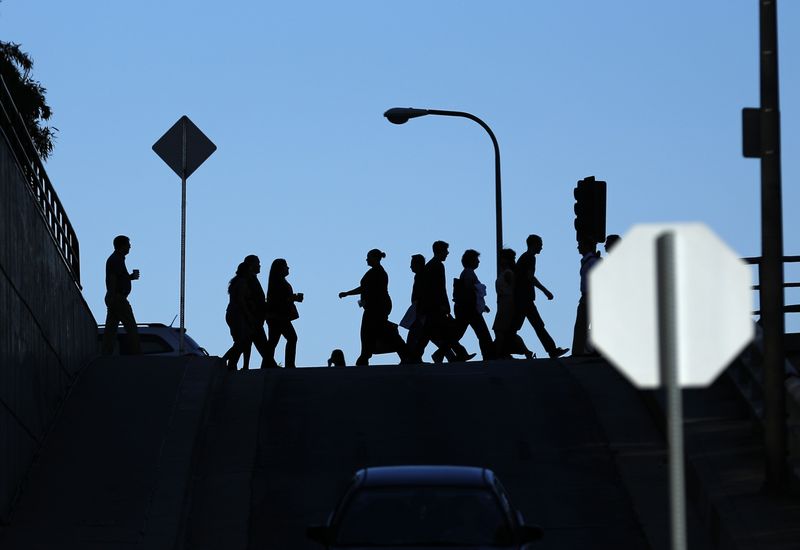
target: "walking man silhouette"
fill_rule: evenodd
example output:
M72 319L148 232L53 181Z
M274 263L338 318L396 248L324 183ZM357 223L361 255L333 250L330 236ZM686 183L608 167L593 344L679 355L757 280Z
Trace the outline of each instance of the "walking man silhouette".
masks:
M457 341L452 333L455 328L451 315L450 301L447 292L444 262L449 254L449 244L443 241L435 241L432 246L433 257L425 266L422 291L420 298L419 309L425 317L425 336L439 348L432 355L434 362L441 363L446 356L449 361L455 360L462 361L468 361L476 354L467 354L466 350ZM418 355L422 355L421 349Z
M560 357L567 352L568 348L557 347L547 330L535 304L535 289L537 288L542 291L548 300L553 300L553 294L535 277L536 263L536 257L541 251L543 247L543 241L539 235L533 234L526 238L527 250L518 258L515 269L515 282L514 295L516 303L516 326L519 330L527 318L548 355L552 358Z
M422 354L427 343L424 333L424 316L421 311L419 304L422 290L425 266L426 264L424 256L420 254L411 255L410 268L414 275L411 298L411 309L413 309L413 320L411 324L408 328L408 333L406 341L410 362L418 363L422 363Z
M140 279L139 269L129 273L125 263L125 256L130 252L131 246L129 236L119 235L113 239L114 252L107 258L105 273L106 288L105 303L107 307L107 314L102 344L102 355L109 355L113 353L118 324L122 322L127 334L128 350L130 354L140 354L141 351L137 325L128 297L132 289L131 281Z
M523 340L517 333L515 300L514 296L515 280L514 270L516 263L516 251L507 248L501 250L500 259L500 273L496 280L495 286L497 297L497 310L494 322L492 327L495 333L495 350L498 358L511 359L513 354L524 355L527 359L531 359L535 356L526 346Z

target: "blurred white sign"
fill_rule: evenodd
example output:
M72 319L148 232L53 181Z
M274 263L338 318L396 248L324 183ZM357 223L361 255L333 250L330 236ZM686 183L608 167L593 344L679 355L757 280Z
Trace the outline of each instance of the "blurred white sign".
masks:
M678 384L682 386L708 386L753 338L751 270L705 225L697 223L677 224L644 224L634 226L606 258L589 273L589 314L592 344L639 388L652 388L660 386L656 266L656 239L667 230L675 234L675 251Z

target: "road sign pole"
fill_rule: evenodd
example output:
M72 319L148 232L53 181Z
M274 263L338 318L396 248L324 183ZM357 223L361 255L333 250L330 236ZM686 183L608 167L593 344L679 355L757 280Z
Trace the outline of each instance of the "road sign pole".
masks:
M686 550L685 484L684 479L682 395L678 380L679 363L677 329L677 287L676 274L675 233L668 231L659 236L656 241L657 309L660 373L662 386L666 387L667 403L667 422L669 454L670 502L672 541L672 550Z
M180 286L180 323L179 346L179 354L182 355L184 351L184 338L185 326L184 322L185 306L185 252L186 248L185 244L186 238L186 178L187 150L186 125L184 121L182 136L182 158L183 170L182 179L181 224L181 263Z
M186 250L186 209L187 179L217 148L188 117L184 115L152 146L153 151L181 178L182 193L181 208L181 240L180 307L179 354L183 354L184 350L185 314L185 278L186 264L185 260Z

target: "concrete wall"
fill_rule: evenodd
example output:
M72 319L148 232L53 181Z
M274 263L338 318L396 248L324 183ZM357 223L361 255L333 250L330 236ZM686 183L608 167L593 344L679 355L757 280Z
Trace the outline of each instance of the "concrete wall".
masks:
M0 523L7 522L11 506L38 448L79 370L97 353L96 322L64 262L30 193L20 168L8 145L4 134L0 130Z

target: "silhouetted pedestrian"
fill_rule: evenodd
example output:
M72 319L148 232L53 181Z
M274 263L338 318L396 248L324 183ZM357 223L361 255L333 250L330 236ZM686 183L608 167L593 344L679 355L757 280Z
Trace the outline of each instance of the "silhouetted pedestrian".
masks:
M345 357L343 351L340 349L334 349L332 352L330 357L327 362L328 367L334 366L335 367L345 367L346 365Z
M139 269L134 269L132 273L128 272L125 262L125 256L130 252L131 246L129 237L120 234L113 239L114 252L110 255L106 262L105 273L106 288L105 301L107 308L107 313L102 344L102 355L109 355L113 353L118 326L121 322L126 331L127 348L128 354L140 354L141 350L137 324L128 297L132 289L131 281L140 279Z
M239 357L244 354L244 370L248 370L253 335L256 327L262 323L261 312L248 296L250 288L247 277L250 272L250 266L244 261L238 265L235 276L229 282L228 286L229 302L226 312L225 319L230 331L233 341L233 345L223 356L227 369L236 370Z
M361 326L361 353L356 362L357 366L368 365L373 354L395 352L400 356L402 362L406 361L406 347L404 342L397 331L397 326L389 322L388 317L392 308L392 303L388 291L388 277L380 262L387 255L378 249L372 249L367 254L366 261L370 268L362 278L359 286L351 290L338 293L340 298L353 295L360 295L359 305L364 309Z
M409 362L422 363L422 353L427 342L425 339L424 328L424 315L420 312L419 304L423 283L425 264L425 259L423 255L419 254L415 254L411 256L410 264L410 268L414 275L414 279L411 296L411 305L400 324L409 330L406 341Z
M252 342L262 357L260 368L268 368L274 366L271 352L264 329L265 309L265 295L262 287L257 277L261 270L260 259L255 255L249 255L243 260L249 269L243 275L246 288L244 292L245 308L252 313L255 320L252 330Z
M433 258L425 265L422 290L420 297L419 308L425 317L424 325L425 337L436 345L438 349L431 355L434 362L440 363L446 358L450 361L454 360L463 361L471 359L476 354L468 354L464 348L458 342L457 333L457 327L451 315L450 302L446 287L446 278L444 262L449 254L449 244L443 241L437 241L432 244ZM420 349L419 356L423 353Z
M278 366L274 359L274 353L281 335L286 339L285 354L285 368L295 368L297 335L291 322L299 317L295 302L303 302L303 293L294 293L290 284L286 279L289 273L289 267L285 259L279 258L273 261L270 269L266 302L266 319L269 331L269 343L271 355L272 366Z
M500 273L495 283L498 307L492 328L495 333L495 348L498 358L511 358L512 354L523 354L528 360L535 356L526 346L524 342L517 332L516 300L514 296L515 288L515 275L514 270L515 266L516 252L511 249L502 249L500 256Z
M459 277L454 280L453 300L455 318L463 331L468 326L472 328L478 340L483 360L495 359L494 344L483 315L490 311L485 301L486 293L486 286L480 282L475 272L480 263L479 252L468 248L463 254L461 260L463 270Z
M581 255L580 274L580 287L581 295L577 309L573 337L573 356L593 355L593 351L588 344L588 335L590 327L590 321L588 318L588 275L591 270L600 260L600 254L596 249L596 243L587 241L578 243L578 250Z
M553 294L535 277L536 263L536 257L541 251L543 247L543 242L540 236L533 234L526 239L527 248L526 252L522 254L516 264L515 271L515 283L516 321L518 330L522 327L526 318L530 323L548 355L552 358L556 358L565 354L569 349L557 347L547 330L535 304L535 288L540 289L548 300L553 300Z

